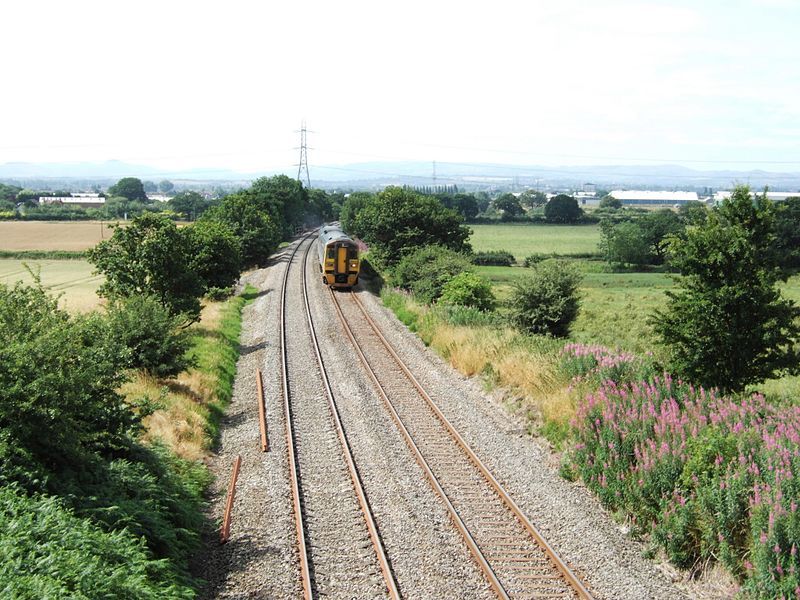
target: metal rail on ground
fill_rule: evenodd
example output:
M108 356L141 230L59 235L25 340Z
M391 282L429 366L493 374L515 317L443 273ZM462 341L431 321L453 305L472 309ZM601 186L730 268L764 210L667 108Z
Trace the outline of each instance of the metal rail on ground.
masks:
M546 590L551 577L539 574L533 567L526 571L526 562L535 562L525 545L514 541L511 532L502 540L486 543L486 551L481 549L456 509L403 422L398 412L387 395L355 337L343 313L336 295L332 293L331 297L347 334L376 386L388 409L435 490L442 498L451 514L452 519L464 537L469 548L493 589L500 598L530 596L526 586L546 586L543 593L536 591L536 597L558 597L562 592ZM496 495L537 547L541 549L551 565L579 598L590 599L591 595L583 584L547 543L538 531L445 416L397 354L368 313L356 293L350 293L363 319L425 403L449 436L491 489L492 495ZM512 583L502 583L492 564L496 565L506 573L505 580ZM469 491L473 495L486 502L492 498L482 492ZM505 588L514 589L510 594ZM487 551L492 554L487 559Z

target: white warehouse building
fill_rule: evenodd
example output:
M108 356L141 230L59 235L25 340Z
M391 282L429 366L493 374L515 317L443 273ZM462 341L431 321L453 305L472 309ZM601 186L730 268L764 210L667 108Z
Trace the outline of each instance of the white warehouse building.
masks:
M616 199L621 201L623 205L632 206L655 206L670 207L700 200L696 192L674 191L620 190L613 190L608 194Z

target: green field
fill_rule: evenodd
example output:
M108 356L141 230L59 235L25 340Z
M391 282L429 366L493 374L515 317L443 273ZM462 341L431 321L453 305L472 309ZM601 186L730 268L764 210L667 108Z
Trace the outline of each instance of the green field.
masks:
M502 224L500 225L469 225L473 232L470 241L474 251L505 250L513 254L518 262L522 262L530 254L560 254L564 255L587 254L596 254L601 237L600 225L554 225L532 224Z
M94 266L84 260L28 260L0 259L0 283L13 286L16 282L31 283L35 280L25 265L40 276L43 287L55 295L60 295L59 305L71 312L86 312L94 309L99 303L99 299L96 294L96 290L103 280L102 276L93 274Z

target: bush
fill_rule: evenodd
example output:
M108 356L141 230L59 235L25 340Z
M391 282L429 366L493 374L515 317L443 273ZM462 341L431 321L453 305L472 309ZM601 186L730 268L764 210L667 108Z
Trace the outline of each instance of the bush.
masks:
M439 302L443 304L457 305L476 308L483 311L489 311L493 310L496 302L490 281L471 272L463 272L450 279L443 287Z
M77 517L56 498L43 496L29 497L16 486L0 487L0 588L4 597L23 598L133 598L150 599L195 597L193 591L179 582L166 561L152 559L142 539L125 530L106 532L89 520Z
M577 288L581 278L579 272L573 267L557 261L548 261L535 266L531 274L514 282L511 296L508 302L511 322L520 330L527 333L551 335L561 337L568 335L570 326L579 313L579 300Z
M393 269L393 281L398 287L411 291L419 301L431 304L440 297L445 284L459 273L470 270L470 262L466 256L452 250L439 246L422 246L404 257Z
M113 335L130 350L127 366L134 369L141 369L156 377L162 378L174 376L191 366L187 357L189 341L186 331L180 327L182 318L173 316L154 296L135 295L128 298L116 300L109 307L109 322Z
M545 260L553 257L547 254L539 253L535 253L528 256L524 259L524 266L527 268L531 268Z
M476 252L472 259L473 264L487 266L511 266L515 263L515 259L514 255L507 251L501 250L492 251Z

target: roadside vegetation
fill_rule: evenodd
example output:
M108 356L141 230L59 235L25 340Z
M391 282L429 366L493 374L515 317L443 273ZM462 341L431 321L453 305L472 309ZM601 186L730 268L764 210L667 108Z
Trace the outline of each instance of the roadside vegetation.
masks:
M599 211L600 225L477 225L470 241L476 252L460 251L469 261L453 276L453 259L436 261L441 252L418 247L395 251L394 266L377 261L386 285L381 293L385 303L411 329L465 375L480 375L487 386L506 389L505 402L562 451L564 477L579 478L637 534L645 536L653 552L662 552L677 565L696 573L715 561L723 565L748 597L791 597L799 588L800 492L795 483L800 472L800 407L797 371L800 367L800 314L795 303L800 291L793 241L800 224L797 199L775 205L742 186L718 209L693 204L676 211L627 211L609 200ZM480 307L475 294L460 292L463 303L444 301L451 282L454 287L487 288L493 302ZM594 233L595 250L570 248L567 229ZM563 246L555 253L540 240L546 235L563 237ZM512 200L507 197L496 209L516 213ZM400 265L416 265L423 255L425 268L399 271ZM415 222L393 224L399 237ZM444 291L438 296L427 292L431 280ZM516 242L503 243L502 226ZM371 239L370 252L383 241Z
M178 228L168 215L145 211L88 252L103 305L82 315L61 310L33 269L6 274L17 283L0 283L0 500L0 589L4 598L83 597L193 598L200 583L190 573L189 564L199 547L204 522L204 492L211 478L202 461L217 439L220 417L231 396L239 350L238 342L243 305L256 294L251 287L238 296L231 295L240 270L263 263L279 244L307 219L319 219L319 210L333 211L328 195L310 194L289 178L259 179L252 188L226 197L216 211L208 210L194 225ZM85 261L64 261L89 271ZM17 280L27 273L27 284Z

